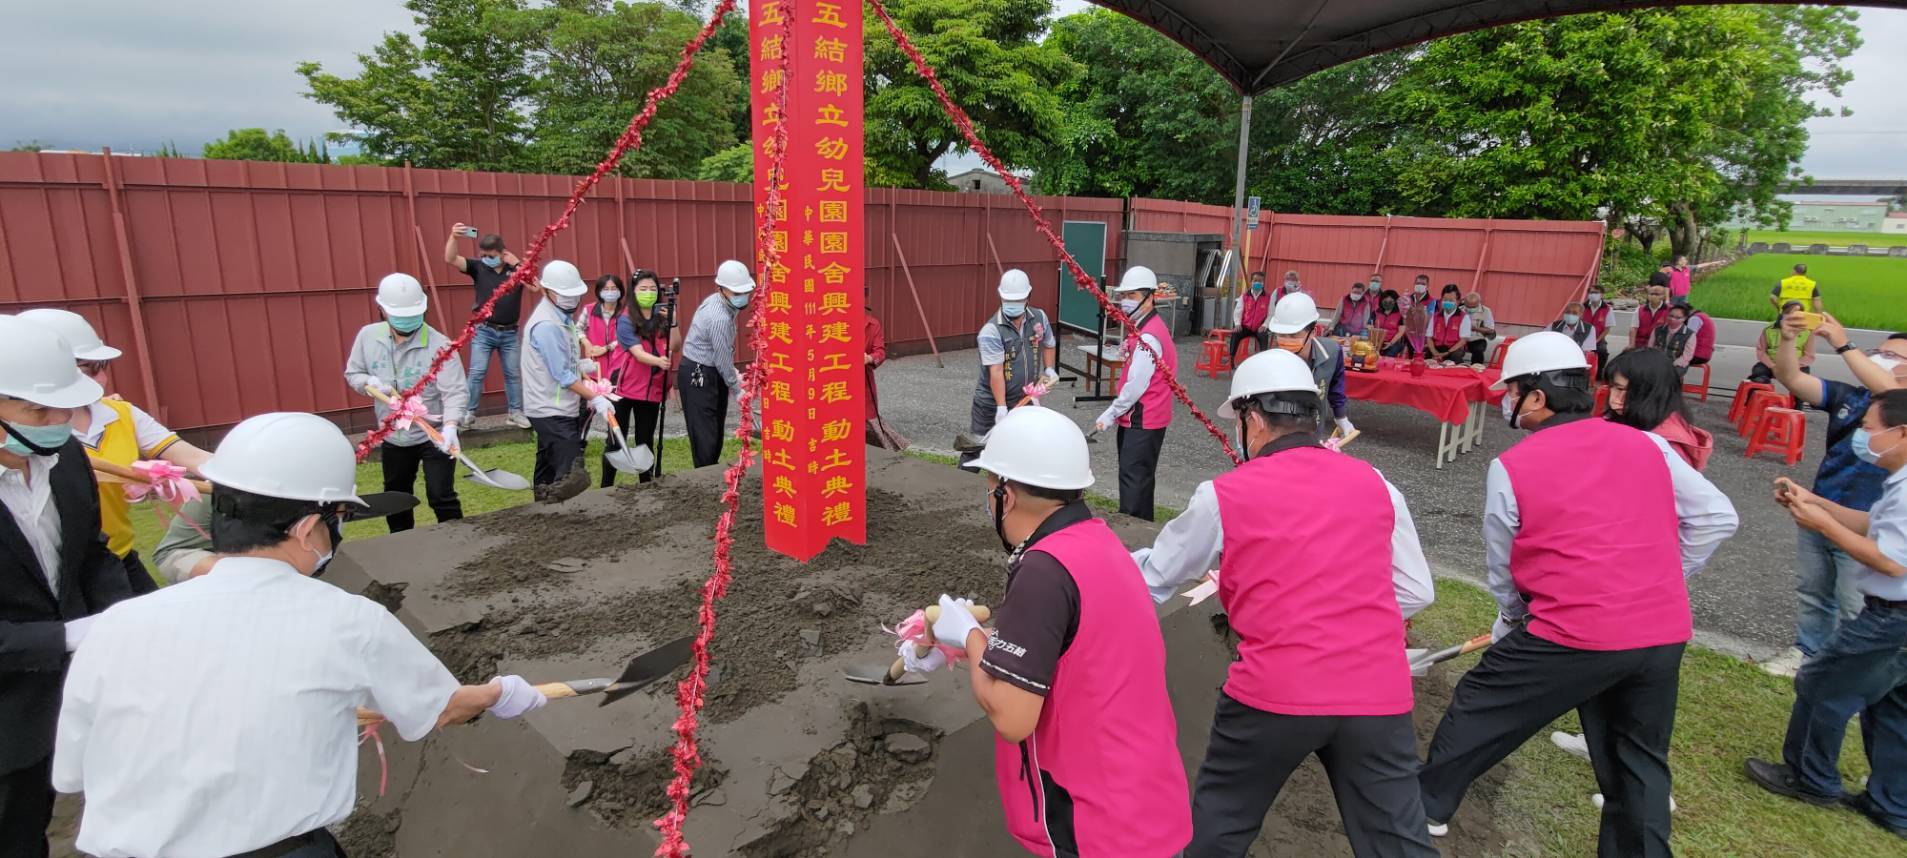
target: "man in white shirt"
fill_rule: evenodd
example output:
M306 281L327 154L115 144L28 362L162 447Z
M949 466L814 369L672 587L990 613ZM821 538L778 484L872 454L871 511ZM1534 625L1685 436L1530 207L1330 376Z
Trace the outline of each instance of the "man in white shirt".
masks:
M1115 401L1094 421L1095 433L1117 426L1116 438L1119 456L1119 512L1149 521L1153 520L1156 476L1164 435L1174 411L1173 396L1167 381L1176 375L1177 357L1169 326L1156 313L1153 298L1159 282L1152 269L1142 266L1128 268L1115 292L1129 323L1122 348L1125 360Z
M83 446L70 432L73 412L102 395L100 386L77 369L69 342L50 328L14 317L0 316L0 504L6 511L0 518L0 854L9 858L43 858L47 853L46 830L54 807L50 775L61 684L67 665L70 640L79 635L87 618L132 595L124 569L100 533L98 490Z
M51 779L59 791L86 793L77 849L102 858L216 858L254 854L302 858L332 858L343 854L325 827L345 820L355 802L357 709L373 707L407 740L419 740L436 727L468 720L483 712L510 719L541 706L545 698L517 676L500 677L485 685L464 686L383 606L314 580L335 554L343 515L367 505L356 495L353 446L333 424L312 414L276 413L250 418L234 428L202 471L214 484L211 533L220 558L208 573L133 601L102 616L87 629L65 685Z

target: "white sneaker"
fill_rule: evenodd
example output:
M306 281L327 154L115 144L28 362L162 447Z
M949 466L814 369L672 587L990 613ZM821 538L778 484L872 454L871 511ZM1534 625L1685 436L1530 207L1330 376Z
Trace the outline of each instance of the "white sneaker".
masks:
M510 412L507 418L509 424L518 428L528 429L531 425L527 417L521 412Z
M1773 675L1789 678L1795 677L1804 660L1804 656L1798 648L1791 647L1780 655L1760 664L1761 669Z
M1585 760L1589 759L1589 752L1584 737L1580 734L1574 734L1555 730L1550 736L1552 743L1562 750Z
M1602 794L1598 793L1592 795L1592 803L1596 809L1601 810L1605 804L1605 800ZM1672 795L1669 801L1670 810L1672 814L1678 810L1678 806Z
M1427 830L1429 835L1433 837L1443 837L1448 834L1449 828L1448 823L1441 823L1427 820Z

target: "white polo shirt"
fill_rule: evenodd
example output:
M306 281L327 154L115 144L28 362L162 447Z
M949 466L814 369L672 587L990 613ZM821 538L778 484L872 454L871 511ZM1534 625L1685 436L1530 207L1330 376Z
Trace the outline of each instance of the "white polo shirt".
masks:
M1883 495L1869 510L1868 538L1874 540L1883 556L1907 566L1907 468L1890 474L1884 482ZM1855 586L1863 594L1893 601L1907 601L1907 578L1896 578L1863 565L1856 571Z
M52 769L55 789L86 794L77 849L100 858L219 858L252 850L346 819L356 799L356 709L364 705L383 713L405 740L419 740L431 731L459 682L387 609L271 560L225 557L208 574L114 606L96 619L69 667Z

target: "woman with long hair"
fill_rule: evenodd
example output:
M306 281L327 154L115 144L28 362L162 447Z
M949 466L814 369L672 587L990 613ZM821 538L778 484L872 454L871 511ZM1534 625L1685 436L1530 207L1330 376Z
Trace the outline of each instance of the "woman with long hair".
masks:
M1371 320L1371 325L1375 330L1380 352L1386 356L1393 357L1403 354L1407 346L1407 341L1404 336L1404 312L1400 307L1400 297L1396 291L1387 289L1380 293L1378 307Z
M1638 349L1625 352L1614 358L1609 367L1609 395L1606 419L1656 434L1664 439L1694 469L1701 472L1713 450L1713 434L1693 425L1684 397L1681 377L1677 367L1666 352L1658 349Z
M595 301L582 309L582 326L579 331L584 339L582 345L583 355L597 362L599 378L613 380L623 373L628 360L627 352L617 343L616 333L619 321L626 311L622 280L614 274L604 274L596 280L593 289ZM601 486L606 487L613 484L615 471L604 455ZM625 402L616 402L618 421L626 430L629 424Z
M618 419L634 444L652 444L662 411L665 377L681 340L671 323L672 303L659 304L660 290L657 274L640 268L631 277L632 298L618 322L616 340L626 356L616 390L621 399L617 403ZM639 482L647 482L660 472L660 453L658 449L653 469L639 477ZM613 477L606 464L603 486L611 484Z

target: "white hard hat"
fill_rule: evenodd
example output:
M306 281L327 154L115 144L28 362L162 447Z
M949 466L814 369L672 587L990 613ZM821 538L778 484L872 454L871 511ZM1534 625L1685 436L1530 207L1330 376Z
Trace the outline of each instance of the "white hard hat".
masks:
M1504 388L1509 380L1545 372L1574 369L1587 370L1588 364L1582 348L1574 339L1563 333L1554 331L1543 331L1518 338L1509 346L1498 381L1492 385L1493 390Z
M1120 293L1145 290L1156 290L1159 284L1156 275L1152 269L1144 266L1133 266L1125 272L1119 284L1114 291Z
M737 294L750 293L756 288L756 284L745 264L737 260L726 260L719 265L715 278L716 285Z
M587 287L575 265L564 260L554 260L545 264L539 281L542 288L558 296L565 297L578 297L587 292Z
M1269 331L1274 334L1287 335L1298 333L1316 324L1319 319L1319 314L1314 299L1307 294L1299 292L1286 295L1278 301L1268 326Z
M227 434L208 461L199 470L204 477L215 484L268 497L322 503L349 503L368 506L355 492L356 460L353 445L334 423L311 413L278 412L258 415L242 421Z
M398 317L419 316L427 312L428 302L424 289L417 279L405 273L392 273L384 277L378 284L376 302L387 314Z
M66 310L48 308L37 308L21 312L17 318L48 327L65 339L73 348L73 357L77 360L99 361L115 359L122 355L121 350L105 345L87 319L77 314Z
M98 400L105 393L99 384L79 371L71 344L53 328L15 316L0 316L0 396L25 400L48 408L78 408Z
M968 465L1017 483L1057 490L1084 490L1094 483L1086 439L1080 429L1070 418L1044 407L1029 405L1014 409L992 429L982 453Z
M1025 273L1019 269L1008 269L1002 275L999 282L997 291L1000 298L1004 301L1024 301L1029 297L1032 290L1031 282Z
M1311 368L1303 358L1283 349L1269 349L1255 354L1238 365L1232 377L1228 399L1219 405L1217 412L1220 417L1229 418L1237 416L1233 401L1260 394L1288 391L1318 393L1318 385Z

